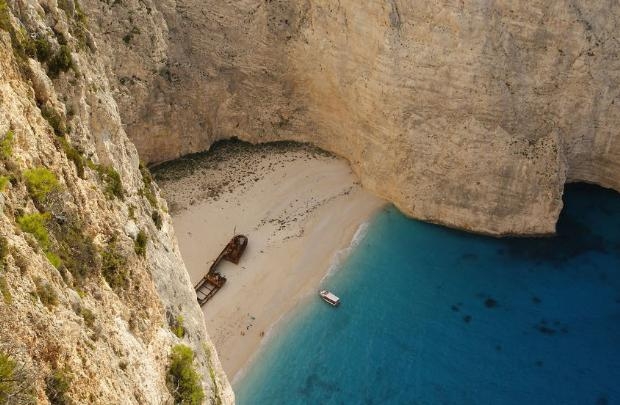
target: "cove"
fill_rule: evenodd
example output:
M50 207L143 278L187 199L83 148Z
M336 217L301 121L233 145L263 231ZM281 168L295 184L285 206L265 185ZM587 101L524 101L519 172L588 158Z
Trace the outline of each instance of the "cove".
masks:
M586 184L567 185L557 237L530 239L497 239L474 235L408 219L391 206L374 216L365 234L340 268L321 285L335 292L343 302L336 310L313 296L281 325L235 387L238 404L610 404L620 402L620 277L620 194Z

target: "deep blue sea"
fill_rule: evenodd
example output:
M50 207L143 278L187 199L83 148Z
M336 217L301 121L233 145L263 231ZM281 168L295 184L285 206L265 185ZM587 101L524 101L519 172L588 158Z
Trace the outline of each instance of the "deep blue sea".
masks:
M343 304L335 310L316 296L284 322L235 387L238 405L317 404L620 404L620 194L589 185L570 185L565 191L565 208L560 219L557 237L537 239L496 239L459 232L405 218L394 208L385 208L370 222L366 235L338 270L321 285L340 296Z

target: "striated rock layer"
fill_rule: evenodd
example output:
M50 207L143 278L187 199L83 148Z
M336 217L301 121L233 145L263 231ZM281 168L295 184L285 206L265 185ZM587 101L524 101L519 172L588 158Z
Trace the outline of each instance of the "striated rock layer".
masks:
M271 0L123 0L122 5L88 0L86 6L97 17L93 29L110 60L108 72L126 129L144 159L154 163L208 148L216 140L235 136L255 143L283 139L308 141L347 158L367 188L394 202L402 211L417 218L488 234L544 234L553 232L562 204L562 190L566 181L587 181L620 190L619 91L620 68L618 28L620 5L617 1L553 0L523 2L383 1Z
M181 343L194 351L193 366L208 403L232 403L235 399L205 329L204 320L180 254L165 203L145 169L140 170L137 151L125 134L97 46L88 27L92 25L77 3L40 0L0 1L0 364L0 402L11 404L43 403L108 404L172 404L176 386L167 381L172 348Z

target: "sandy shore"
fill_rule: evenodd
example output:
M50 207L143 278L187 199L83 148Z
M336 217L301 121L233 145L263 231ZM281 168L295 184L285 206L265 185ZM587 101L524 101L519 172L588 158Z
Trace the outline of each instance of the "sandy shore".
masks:
M307 147L291 145L253 146L235 144L216 148L215 152L196 157L156 170L156 176L170 207L181 251L192 280L196 282L205 274L212 262L236 231L249 237L248 247L239 265L224 262L217 268L229 281L203 308L208 331L217 349L225 371L233 381L258 349L264 336L274 324L303 300L316 293L321 281L335 260L337 252L349 245L355 231L385 202L363 191L346 162Z

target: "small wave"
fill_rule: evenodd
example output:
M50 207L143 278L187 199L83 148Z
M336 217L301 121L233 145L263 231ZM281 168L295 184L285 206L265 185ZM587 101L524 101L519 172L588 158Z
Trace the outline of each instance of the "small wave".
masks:
M369 222L362 222L359 226L353 236L351 242L348 247L342 249L336 252L333 257L328 270L324 277L320 281L321 284L328 278L332 276L335 272L339 270L346 259L350 254L360 243L364 239L367 234Z

